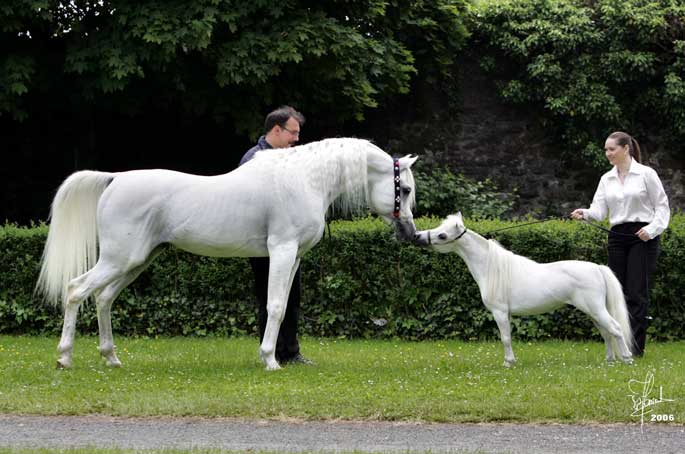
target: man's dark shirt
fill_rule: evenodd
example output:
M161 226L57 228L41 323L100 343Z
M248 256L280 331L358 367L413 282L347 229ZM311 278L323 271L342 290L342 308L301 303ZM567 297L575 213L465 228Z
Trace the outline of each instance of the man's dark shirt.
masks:
M240 161L239 166L240 166L251 160L254 156L256 152L267 149L272 149L273 147L266 141L265 136L261 136L258 141L257 144L246 152Z

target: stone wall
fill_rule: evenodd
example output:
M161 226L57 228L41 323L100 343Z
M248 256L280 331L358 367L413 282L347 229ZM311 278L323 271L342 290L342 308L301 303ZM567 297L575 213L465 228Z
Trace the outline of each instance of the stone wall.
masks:
M563 164L555 149L555 144L548 142L533 113L504 104L498 97L493 83L483 74L475 62L462 62L461 79L460 113L451 119L441 115L404 125L388 139L390 150L419 154L423 162L448 166L451 170L475 179L491 178L505 192L516 191L520 198L513 215L564 216L575 208L589 206L600 176L596 171L579 166L572 168ZM650 141L642 141L643 162L657 170L665 186L672 208L685 209L685 187L683 177L685 162L675 160L664 150L657 150L649 146Z

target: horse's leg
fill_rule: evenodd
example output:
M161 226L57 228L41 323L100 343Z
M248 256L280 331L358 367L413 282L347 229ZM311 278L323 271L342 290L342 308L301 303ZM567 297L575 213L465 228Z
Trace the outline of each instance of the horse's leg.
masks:
M512 347L511 329L510 322L510 316L508 312L498 309L491 311L499 329L502 343L504 348L504 367L510 367L515 364L515 358Z
M617 346L622 360L627 363L632 363L632 355L623 335L619 324L609 313L604 306L603 307L603 302L598 314L587 314L596 319L597 324L616 340Z
M598 326L598 329L605 343L606 353L605 361L609 363L615 361L616 357L613 346L611 334L606 330Z
M607 330L600 326L598 322L593 319L593 323L600 333L604 341L606 350L606 362L609 363L613 362L615 359L615 354L613 350L612 337Z
M591 318L598 328L604 338L606 332L605 341L607 345L607 362L613 360L614 355L613 348L610 344L614 339L622 360L627 363L632 363L632 355L624 337L619 323L611 315L606 308L605 295L599 295L592 293L582 292L577 294L571 299L570 304L587 314Z
M57 362L57 368L69 368L72 364L72 357L76 323L79 308L82 302L92 294L105 286L114 279L116 278L116 274L111 271L108 266L103 264L99 261L94 268L70 281L68 285L66 300L64 306L64 322L60 341L58 345L58 351L60 356Z
M275 358L275 351L280 325L283 319L287 303L289 287L292 281L294 267L297 263L297 252L298 248L296 242L269 248L270 258L267 309L268 317L263 339L260 348L260 355L262 360L266 365L266 370L274 370L281 369Z
M133 282L150 264L162 251L161 246L154 250L143 264L130 270L122 277L115 280L105 287L96 297L96 301L100 342L99 350L102 357L105 358L107 365L111 367L121 367L121 362L116 356L111 323L111 307L113 302L124 288Z
M57 348L59 355L60 355L57 361L57 368L70 368L72 364L73 342L74 342L76 321L79 308L81 301L68 298L64 306L64 318L60 341Z

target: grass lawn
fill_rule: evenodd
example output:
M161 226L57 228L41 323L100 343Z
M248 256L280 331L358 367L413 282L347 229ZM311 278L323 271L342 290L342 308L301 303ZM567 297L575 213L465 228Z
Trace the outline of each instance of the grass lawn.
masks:
M487 421L583 423L598 422L636 422L629 384L631 380L645 381L651 374L654 386L647 398L658 399L661 386L663 399L674 399L648 408L656 414L672 415L675 424L685 424L685 342L648 343L647 356L630 365L604 363L604 346L598 342L566 342L514 343L518 364L512 369L504 368L500 342L425 342L346 340L303 338L302 350L317 366L288 366L277 372L266 372L258 359L256 338L117 338L117 350L124 367L109 370L98 357L96 337L77 337L73 370L55 370L57 338L0 336L0 413L59 415L101 414L123 416L219 416L314 420L391 420L445 422L483 422ZM642 395L643 385L633 384L633 390Z

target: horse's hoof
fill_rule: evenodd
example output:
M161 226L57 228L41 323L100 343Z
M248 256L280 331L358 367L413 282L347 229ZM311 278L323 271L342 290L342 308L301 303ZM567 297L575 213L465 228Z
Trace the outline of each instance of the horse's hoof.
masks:
M58 359L56 363L56 369L70 369L71 367L71 362L67 360L63 359Z
M266 365L265 369L268 371L277 370L281 369L279 363L277 362L273 353L269 354L260 349L259 353L261 361Z
M105 359L106 363L107 366L113 368L118 368L122 365L120 361L114 352L112 348L105 353L101 353L102 358Z
M634 364L634 361L632 357L623 357L622 359L625 364L632 365Z
M122 367L122 363L116 358L115 358L112 360L108 359L106 363L108 367L113 368L120 368Z
M509 368L513 367L515 365L515 361L509 361L505 360L503 364L504 367Z

